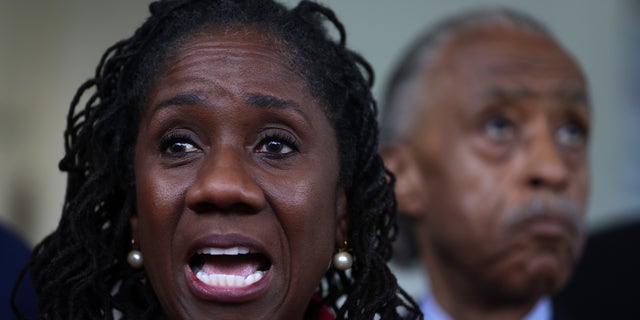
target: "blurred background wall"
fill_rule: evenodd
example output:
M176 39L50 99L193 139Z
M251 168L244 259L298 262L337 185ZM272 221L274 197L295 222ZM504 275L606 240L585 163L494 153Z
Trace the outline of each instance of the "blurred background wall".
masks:
M57 163L64 153L62 137L68 105L77 87L91 76L102 52L117 40L129 36L147 15L148 0L62 0L58 1L16 0L0 0L0 221L14 228L33 245L56 227L64 195L65 177L57 170ZM419 32L440 18L466 8L490 5L506 5L528 12L545 23L577 58L584 68L591 83L594 121L591 155L592 173L592 194L589 213L589 222L592 229L636 217L631 212L640 213L640 66L640 4L633 0L539 0L535 1L445 0L325 0L347 27L349 45L364 55L373 65L378 75L373 93L380 98L386 79L398 56Z

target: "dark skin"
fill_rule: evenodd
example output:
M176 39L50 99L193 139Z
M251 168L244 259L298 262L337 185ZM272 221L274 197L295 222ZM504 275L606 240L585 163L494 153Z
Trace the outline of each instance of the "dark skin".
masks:
M319 102L313 98L305 81L290 65L270 35L255 30L242 29L229 32L210 30L189 39L156 80L143 113L135 153L137 213L132 219L133 234L143 253L148 279L170 319L302 319L315 289L328 267L335 248L343 246L347 230L346 196L339 183L339 159L335 133ZM228 249L237 247L250 249L251 253L243 258L214 256L206 257L205 267L210 273L245 275L260 269L265 275L254 283L232 287L204 282L195 276L196 253L203 248Z
M417 94L414 107L416 120L403 142L382 150L386 163L397 176L397 193L400 212L412 217L421 256L430 275L432 290L437 301L454 319L522 319L542 296L554 293L564 285L581 250L584 234L584 216L589 189L587 150L590 116L586 81L580 69L570 56L554 42L542 36L501 26L486 26L473 30L461 31L439 49L419 80L425 94ZM523 213L538 207L535 218Z

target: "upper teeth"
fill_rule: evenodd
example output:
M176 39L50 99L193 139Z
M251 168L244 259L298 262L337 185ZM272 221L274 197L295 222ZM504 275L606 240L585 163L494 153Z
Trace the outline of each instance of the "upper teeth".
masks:
M196 252L200 254L215 255L238 255L251 253L249 249L245 247L232 247L230 248L207 248L201 249Z

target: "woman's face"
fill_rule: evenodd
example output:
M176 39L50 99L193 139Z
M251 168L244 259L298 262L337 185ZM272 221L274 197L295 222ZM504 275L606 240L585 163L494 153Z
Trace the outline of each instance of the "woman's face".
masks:
M194 37L183 46L159 76L150 92L140 125L135 154L137 213L131 220L134 237L141 248L149 281L169 317L173 319L301 319L312 295L328 266L335 247L345 239L347 221L346 198L338 184L339 168L338 148L334 132L318 101L313 98L305 81L291 67L266 34L247 30L226 34L214 30Z

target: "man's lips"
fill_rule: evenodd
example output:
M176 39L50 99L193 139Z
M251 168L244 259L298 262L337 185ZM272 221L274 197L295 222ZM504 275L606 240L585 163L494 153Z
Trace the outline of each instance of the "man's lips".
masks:
M570 237L579 236L582 230L581 208L567 198L561 197L548 198L540 196L536 196L506 214L506 222L509 229L513 231L526 231L536 236L549 238Z
M572 236L578 232L574 224L565 214L549 212L551 213L548 213L532 216L521 221L520 228L526 230L538 236L551 237L565 237L569 235Z

